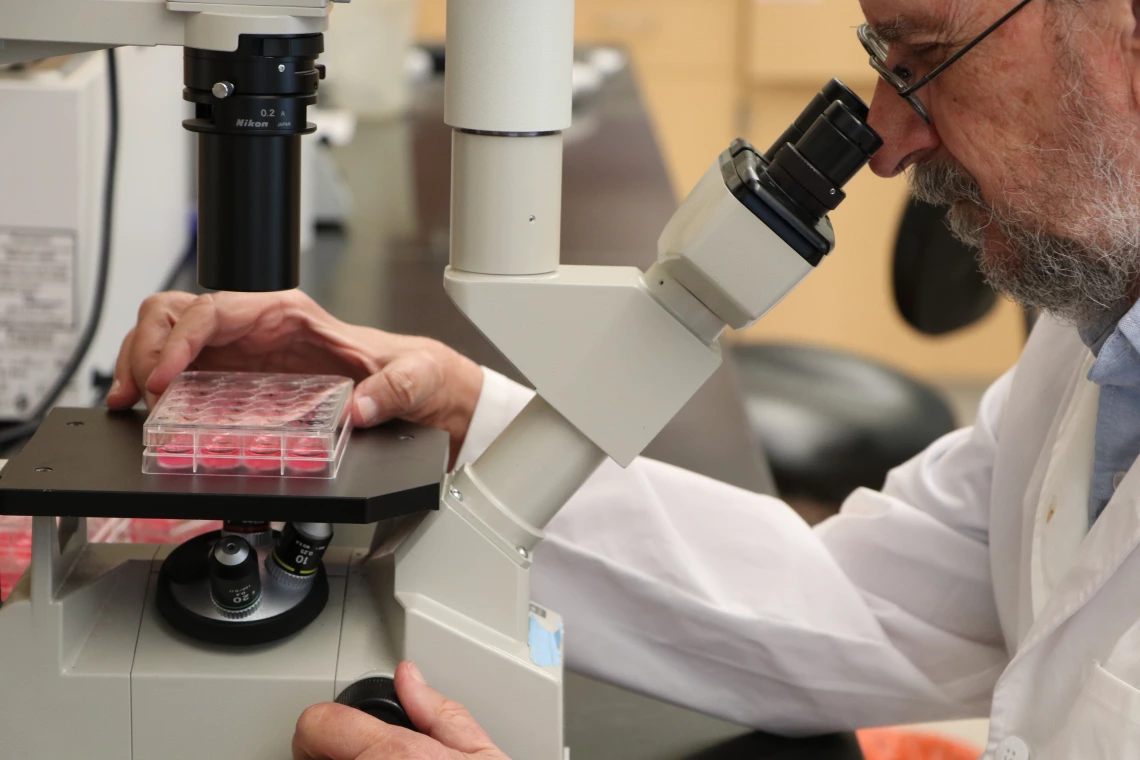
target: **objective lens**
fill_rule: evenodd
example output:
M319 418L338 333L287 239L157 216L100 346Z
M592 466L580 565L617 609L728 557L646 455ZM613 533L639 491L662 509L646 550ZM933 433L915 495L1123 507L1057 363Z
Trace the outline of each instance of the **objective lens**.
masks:
M241 618L253 613L260 604L261 594L260 568L257 555L244 538L234 535L220 537L211 551L208 566L211 596L215 605L226 617Z
M185 99L196 104L196 118L184 122L184 127L199 134L198 179L198 283L209 289L255 292L291 289L299 285L300 229L301 136L316 130L307 121L307 107L315 104L318 85L324 71L315 61L323 50L323 35L241 35L237 50L230 52L185 48Z
M203 288L244 292L283 290L296 287L299 282L301 149L299 136L269 136L219 135L202 133L199 138L198 166L199 174L198 279Z
M321 561L332 539L333 532L331 523L305 523L286 523L267 563L267 569L278 580L287 585L294 586L308 583L315 576Z

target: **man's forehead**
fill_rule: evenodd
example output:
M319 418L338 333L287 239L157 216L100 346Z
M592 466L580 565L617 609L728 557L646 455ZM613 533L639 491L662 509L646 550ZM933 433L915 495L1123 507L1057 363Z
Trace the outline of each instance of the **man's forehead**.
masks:
M935 35L944 30L947 21L945 16L937 16L926 14L918 16L912 13L890 17L872 25L880 38L889 43L913 38L925 35Z
M862 7L869 24L885 42L890 42L928 35L936 35L946 32L963 10L963 6L984 4L986 0L862 0Z

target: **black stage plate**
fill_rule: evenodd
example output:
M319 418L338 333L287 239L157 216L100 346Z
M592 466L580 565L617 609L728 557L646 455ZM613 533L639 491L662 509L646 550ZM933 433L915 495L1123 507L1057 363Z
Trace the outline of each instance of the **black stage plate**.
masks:
M233 519L367 523L437 508L440 482L448 453L447 433L398 421L377 428L353 430L336 479L256 477L142 473L142 429L147 415L142 411L110 412L104 409L55 408L18 456L0 471L0 514L93 517L131 517L193 519Z

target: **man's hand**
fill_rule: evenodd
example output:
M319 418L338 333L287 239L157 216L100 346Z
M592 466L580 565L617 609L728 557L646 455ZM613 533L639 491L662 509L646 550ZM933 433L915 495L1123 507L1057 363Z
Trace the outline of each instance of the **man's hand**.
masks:
M305 711L298 721L293 741L293 760L509 760L494 744L465 708L427 686L417 668L411 662L404 662L397 669L395 676L397 694L412 721L423 733L418 733L384 723L355 709L332 703L316 705Z
M338 321L299 290L274 293L221 293L199 296L175 292L152 295L141 305L136 326L126 336L117 361L114 382L106 401L111 408L128 408L144 397L150 407L177 375L186 369L340 374L357 380L353 411L354 424L368 427L397 417L447 430L451 434L453 459L462 444L482 387L482 371L475 363L435 340L391 334Z

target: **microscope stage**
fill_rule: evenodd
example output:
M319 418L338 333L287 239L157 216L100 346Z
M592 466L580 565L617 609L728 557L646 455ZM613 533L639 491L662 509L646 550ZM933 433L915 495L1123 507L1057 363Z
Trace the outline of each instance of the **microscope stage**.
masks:
M394 422L375 428L354 430L336 478L247 477L197 474L145 474L141 471L143 426L147 415L142 411L110 412L104 409L55 408L21 452L0 471L0 514L93 517L135 517L189 519L227 519L367 523L438 508L439 486L448 456L448 434L406 422Z

